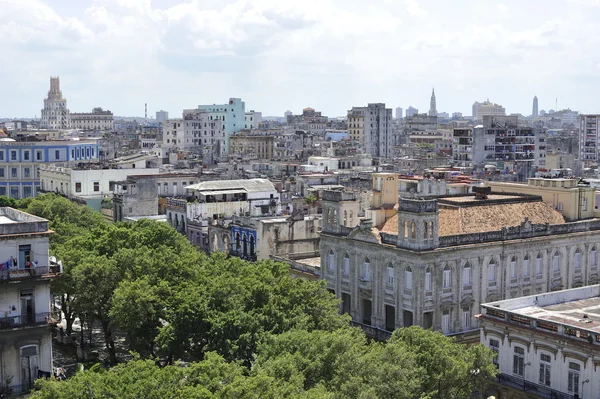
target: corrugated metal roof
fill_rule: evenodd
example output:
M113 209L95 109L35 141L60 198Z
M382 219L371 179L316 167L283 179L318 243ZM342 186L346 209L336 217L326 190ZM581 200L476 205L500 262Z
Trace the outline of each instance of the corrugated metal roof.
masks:
M200 182L186 187L186 189L197 191L206 191L229 190L242 189L247 191L249 193L254 192L277 191L271 181L267 179L260 179L255 179L225 180L220 180Z

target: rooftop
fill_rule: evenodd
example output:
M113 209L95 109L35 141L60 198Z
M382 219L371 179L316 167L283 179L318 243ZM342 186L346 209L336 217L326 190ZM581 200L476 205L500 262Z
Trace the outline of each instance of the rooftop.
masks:
M8 207L0 207L0 236L10 236L37 233L52 233L48 227L48 220L36 216Z
M271 191L277 191L271 181L267 179L258 179L223 180L219 180L200 182L196 184L185 187L187 189L200 192L226 190L243 190L248 193Z

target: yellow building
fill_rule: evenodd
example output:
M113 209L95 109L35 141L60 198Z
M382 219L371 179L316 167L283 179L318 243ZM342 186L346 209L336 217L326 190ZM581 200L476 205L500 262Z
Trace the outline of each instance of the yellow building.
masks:
M599 217L600 213L595 208L595 199L596 197L595 188L585 184L579 184L578 179L567 179L529 178L527 184L500 182L487 182L486 184L491 187L493 192L499 193L504 192L538 195L542 197L543 201L557 210L568 220L572 221L590 218Z
M364 130L365 108L363 107L353 107L347 114L347 120L349 136L351 140L358 141L362 145L364 145Z

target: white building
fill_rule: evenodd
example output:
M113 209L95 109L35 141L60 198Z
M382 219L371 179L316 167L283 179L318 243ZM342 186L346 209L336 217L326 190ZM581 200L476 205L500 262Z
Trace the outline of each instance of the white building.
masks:
M62 97L62 93L60 89L60 82L59 77L50 77L50 89L48 93L48 97L44 100L44 107L41 112L40 128L53 130L68 129L71 127L71 121L69 109L67 107L67 100Z
M169 115L168 111L161 110L156 112L156 122L158 123L162 123L166 120L169 119Z
M70 113L71 121L71 128L83 130L91 130L110 131L114 129L114 119L112 111L106 110L106 111L99 107L95 107L91 113Z
M229 139L233 134L238 132L244 127L245 117L245 103L239 98L230 98L228 103L226 104L199 105L197 109L209 113L209 121L222 121L225 134L225 147L221 153L226 154L229 152Z
M202 154L205 158L217 161L225 157L225 128L226 124L224 120L213 118L212 114L203 110L193 109L183 111L183 131L179 131L176 147L181 150L196 152ZM208 164L213 162L204 162Z
M50 281L60 271L49 263L49 237L53 232L49 229L47 220L10 208L0 208L0 238L3 242L0 246L0 279L5 284L0 284L0 339L2 343L0 351L1 357L0 376L2 393L7 397L30 391L35 379L44 376L50 377L53 370L52 349L52 331L50 325L56 322L51 312L52 297L50 291Z
M482 314L478 316L481 327L480 340L497 354L495 360L500 372L497 383L491 385L486 393L499 399L510 398L596 398L600 389L600 316L598 312L600 305L600 285L583 287L486 303L481 305Z
M395 118L398 119L402 119L403 117L403 108L401 107L397 107L395 110Z
M250 111L245 113L245 118L244 129L258 129L259 123L262 122L262 114L263 113L252 110Z
M580 126L580 135L579 144L580 160L584 162L584 167L594 166L598 165L598 147L600 144L600 114L588 114L586 115L581 115Z
M176 148L181 140L183 140L184 132L184 124L183 119L168 119L162 122L163 140L162 145L166 148Z
M498 104L493 103L487 100L482 103L475 102L473 106L473 113L474 111L473 117L478 120L480 120L485 116L502 116L506 115L505 108Z

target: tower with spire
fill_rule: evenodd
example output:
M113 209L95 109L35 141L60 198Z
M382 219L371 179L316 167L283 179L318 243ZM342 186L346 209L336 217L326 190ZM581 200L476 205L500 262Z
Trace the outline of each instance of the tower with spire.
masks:
M432 89L432 93L430 103L430 109L428 115L431 116L437 116L436 101L435 92L433 87Z

